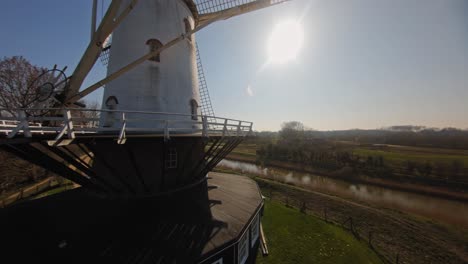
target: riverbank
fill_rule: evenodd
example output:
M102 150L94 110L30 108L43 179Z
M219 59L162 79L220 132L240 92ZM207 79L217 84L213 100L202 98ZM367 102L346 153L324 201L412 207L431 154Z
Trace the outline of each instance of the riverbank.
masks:
M332 177L320 176L295 170L288 170L275 167L260 167L251 163L228 160L223 160L218 164L218 168L224 168L231 169L237 172L245 173L278 182L296 186L306 189L340 197L349 200L356 201L379 208L385 208L398 211L439 222L443 224L468 229L468 208L465 202L442 198L435 196L402 191L368 184L350 181L346 181Z
M251 175L258 183L264 195L269 197L276 201L298 208L305 206L306 212L331 221L342 224L351 218L353 222L353 227L361 236L365 240L371 238L373 247L394 264L398 258L399 263L468 263L468 231L464 229L458 229L431 221L425 218L420 218L392 210L374 207L369 205L314 191L269 180Z
M374 178L363 176L353 177L349 177L349 172L344 171L333 173L328 172L311 168L308 166L303 166L296 164L286 163L288 162L271 161L268 167L274 167L287 170L292 170L319 175L359 184L366 184L385 188L431 196L435 196L440 198L454 200L468 203L468 193L455 191L447 188L410 183L404 183L378 178ZM256 160L254 155L242 155L234 153L230 153L227 157L227 159L232 160L251 163L255 164Z

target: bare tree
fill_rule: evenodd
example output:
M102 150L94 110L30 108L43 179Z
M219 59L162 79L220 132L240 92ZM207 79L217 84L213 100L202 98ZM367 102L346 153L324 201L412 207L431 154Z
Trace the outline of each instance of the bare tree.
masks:
M17 114L14 109L19 108L25 108L32 107L39 99L41 95L40 85L47 82L53 82L54 77L53 74L48 74L47 69L32 64L22 56L14 56L9 58L5 57L0 60L0 108L3 108L2 114L6 113L13 116Z
M79 101L79 103L85 106L85 109L78 111L72 113L73 116L83 118L89 119L93 119L94 120L80 122L79 124L85 126L90 126L92 127L97 125L97 119L99 119L100 113L99 111L95 111L93 110L98 110L101 108L99 103L95 101L90 102L84 101Z
M305 129L304 124L298 121L290 121L288 122L283 122L281 126L281 130L279 131L279 135L282 140L299 140L303 139Z

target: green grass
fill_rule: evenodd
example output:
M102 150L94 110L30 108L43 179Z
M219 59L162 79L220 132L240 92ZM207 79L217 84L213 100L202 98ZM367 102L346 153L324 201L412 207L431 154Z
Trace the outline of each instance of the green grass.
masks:
M313 216L302 214L297 209L289 208L275 202L266 201L265 208L265 214L262 219L262 223L267 240L270 255L264 258L260 252L257 258L257 263L261 264L265 263L376 263L382 263L375 253L364 243L355 239L353 235L337 226L327 223Z
M237 146L231 153L248 157L255 157L256 155L257 145L255 144L241 144Z
M360 146L361 147L352 147L351 150L354 154L365 157L370 156L382 156L387 164L400 167L405 166L405 162L409 160L422 163L429 162L434 164L443 163L447 165L452 165L453 161L458 160L462 162L465 168L468 168L468 151L464 150L439 149L435 148L422 148L403 146L387 146L382 149L373 149ZM231 153L248 157L255 157L258 145L251 143L247 144L241 143Z

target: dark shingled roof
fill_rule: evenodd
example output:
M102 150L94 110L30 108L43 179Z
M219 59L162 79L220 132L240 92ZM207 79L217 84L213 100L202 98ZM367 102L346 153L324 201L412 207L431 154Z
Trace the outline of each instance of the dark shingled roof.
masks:
M3 260L10 259L12 263L191 263L204 259L236 242L240 237L256 213L261 209L263 202L257 184L247 177L216 173L210 173L211 179L191 190L152 200L110 200L99 197L80 188L40 199L22 203L0 210L0 224L2 228L2 238L0 244Z

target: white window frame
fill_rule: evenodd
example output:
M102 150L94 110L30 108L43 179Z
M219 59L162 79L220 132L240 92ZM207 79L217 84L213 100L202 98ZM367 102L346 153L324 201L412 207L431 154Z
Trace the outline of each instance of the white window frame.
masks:
M193 29L192 24L189 18L184 18L183 22L184 26L184 30L185 34L187 34ZM187 36L187 38L189 41L190 43L192 40L192 36L194 35L189 35L191 36Z
M260 217L258 213L257 214L254 218L252 222L252 224L250 228L251 234L251 247L253 248L255 244L259 237L260 229Z
M194 120L198 120L198 116L199 110L198 111L199 106L198 102L194 99L191 99L190 101L191 119Z
M146 45L150 46L149 47L149 51L152 52L156 51L158 49L164 45L157 39L149 39L148 41L147 39ZM161 62L161 53L158 54L149 58L148 60L155 62Z
M169 148L169 149L166 155L165 164L166 169L172 169L177 168L177 149L175 148Z
M250 249L249 244L250 239L249 238L249 230L246 230L246 231L239 241L238 246L238 263L241 264L245 264L249 256Z

